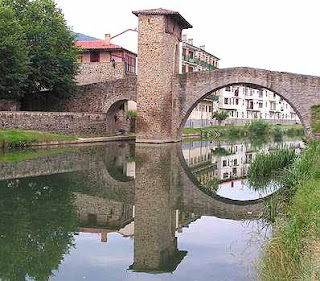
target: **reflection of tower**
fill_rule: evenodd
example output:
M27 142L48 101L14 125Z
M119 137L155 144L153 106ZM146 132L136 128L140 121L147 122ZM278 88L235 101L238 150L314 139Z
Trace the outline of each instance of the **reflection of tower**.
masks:
M176 145L157 146L141 145L137 145L136 150L137 167L136 171L135 190L135 229L134 252L134 262L130 269L139 271L164 272L173 271L187 253L177 249L177 241L175 235L176 224L175 199L175 193L178 177L178 169L176 153Z

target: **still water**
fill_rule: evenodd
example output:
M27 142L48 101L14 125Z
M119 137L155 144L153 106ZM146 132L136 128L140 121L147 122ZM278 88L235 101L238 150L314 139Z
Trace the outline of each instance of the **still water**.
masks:
M131 280L257 280L256 268L261 248L270 234L270 228L266 227L261 215L264 204L259 198L266 198L278 188L273 185L259 191L249 187L245 179L248 168L256 153L262 150L273 150L284 144L300 151L303 142L296 140L286 140L282 143L268 143L258 148L247 142L228 142L192 141L176 145L153 146L122 142L102 145L32 150L0 154L0 216L0 280L108 280L112 281Z

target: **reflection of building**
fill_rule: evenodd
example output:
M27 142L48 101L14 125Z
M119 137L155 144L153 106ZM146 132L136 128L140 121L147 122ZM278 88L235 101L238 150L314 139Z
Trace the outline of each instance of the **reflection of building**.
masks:
M249 143L241 142L226 142L198 141L186 143L183 143L182 148L183 154L186 161L192 172L197 178L202 185L206 185L210 181L217 178L219 181L223 181L238 178L242 178L246 177L249 166L257 153L263 151L271 151L276 149L280 146L285 146L293 148L298 152L300 151L303 146L302 142L298 140L290 140L280 143L269 143L259 149L259 150Z
M75 197L75 203L77 210L77 215L79 223L80 231L84 232L99 233L103 234L101 240L105 242L107 241L107 233L116 231L124 227L128 224L133 220L133 205L127 205L122 202L119 202L108 199L88 195L79 193L74 193Z

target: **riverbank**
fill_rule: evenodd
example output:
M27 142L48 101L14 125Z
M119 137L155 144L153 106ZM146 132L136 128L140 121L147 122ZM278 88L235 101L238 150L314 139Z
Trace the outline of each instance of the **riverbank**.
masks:
M311 141L307 146L303 154L295 160L293 164L288 168L282 171L282 178L281 182L283 186L282 193L282 200L278 204L284 205L284 211L276 217L273 227L273 234L272 238L265 248L260 267L260 280L266 281L279 280L320 280L320 270L319 266L320 248L320 185L320 141Z
M250 125L229 125L227 126L214 126L202 128L187 128L183 129L183 137L187 138L190 137L201 137L199 136L208 137L215 137L232 136L232 135L245 137L245 136L249 135L250 131ZM268 133L276 136L280 136L285 134L288 135L303 135L304 131L303 126L298 124L296 125L268 125Z
M0 132L0 148L14 148L34 146L50 146L54 145L77 144L88 143L103 142L112 141L131 140L135 139L135 136L123 135L116 136L94 137L87 137L70 135L54 134L50 133L31 130L16 130L2 129Z

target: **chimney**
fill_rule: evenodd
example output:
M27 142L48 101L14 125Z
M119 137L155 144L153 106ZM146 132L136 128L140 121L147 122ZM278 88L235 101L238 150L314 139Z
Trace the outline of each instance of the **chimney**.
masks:
M111 39L111 35L109 34L105 34L105 40L106 44L110 44Z
M198 47L201 48L199 49L205 50L205 45L202 45Z
M183 42L187 42L187 35L185 34L182 35L182 40Z
M193 45L193 39L189 38L191 39L188 39L188 43L191 45Z

